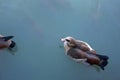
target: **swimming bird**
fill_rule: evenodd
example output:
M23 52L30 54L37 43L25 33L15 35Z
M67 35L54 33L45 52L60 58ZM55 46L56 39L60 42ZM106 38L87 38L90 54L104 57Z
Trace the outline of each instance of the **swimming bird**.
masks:
M0 49L5 49L6 48L11 49L15 47L16 43L12 40L11 39L15 36L4 36L0 35Z
M91 52L89 53L97 54L95 50L86 42L85 41L77 40L74 38L70 36L69 36L64 39L69 40L70 40L70 44L68 45L75 47L75 46L80 49L86 52Z
M77 40L74 38L69 36L67 37L61 39L61 40L64 44L65 51L68 56L74 60L78 62L88 63L90 65L95 65L99 66L103 71L104 69L104 68L108 63L108 61L109 57L104 55L97 54L97 52L91 48L89 44L83 41Z

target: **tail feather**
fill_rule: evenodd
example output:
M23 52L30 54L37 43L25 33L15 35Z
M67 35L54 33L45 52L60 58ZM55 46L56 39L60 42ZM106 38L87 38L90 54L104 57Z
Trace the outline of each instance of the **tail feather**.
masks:
M108 60L104 60L102 63L102 64L104 67L107 66L108 62Z
M13 41L11 41L11 43L9 47L12 48L16 46L16 43Z
M5 41L7 41L13 38L15 36L6 36L1 38Z
M96 56L97 56L102 60L108 60L110 58L108 56L96 54Z
M108 62L107 60L103 60L105 61L101 61L100 65L99 65L102 70L104 70L104 67L107 66Z
M103 71L104 69L104 67L107 66L109 57L104 55L101 55L97 54L97 55L100 59L100 65L98 66L100 66Z

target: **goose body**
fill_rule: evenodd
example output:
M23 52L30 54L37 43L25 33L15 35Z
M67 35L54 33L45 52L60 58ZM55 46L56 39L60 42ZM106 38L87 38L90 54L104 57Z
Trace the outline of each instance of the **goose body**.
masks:
M63 41L66 54L74 60L80 62L85 62L91 65L96 65L100 66L103 71L104 69L104 68L108 63L108 56L106 56L98 54L97 53L94 49L92 49L90 45L87 43L83 41L77 40L75 38L71 37L64 37L66 38L62 38L61 41Z

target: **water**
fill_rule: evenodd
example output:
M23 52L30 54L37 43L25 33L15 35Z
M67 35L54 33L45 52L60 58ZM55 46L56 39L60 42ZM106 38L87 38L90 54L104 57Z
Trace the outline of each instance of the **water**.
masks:
M0 0L0 34L5 35L13 35L15 36L14 40L17 44L18 50L15 55L11 55L11 52L4 50L0 50L0 80L89 80L87 79L94 80L119 80L120 78L119 71L120 65L119 61L120 51L119 52L120 44L119 40L120 38L120 31L119 33L120 27L120 5L119 7L120 1L118 0ZM59 38L65 37L67 36L72 36L78 39L84 40L91 44L94 49L101 54L107 55L110 57L108 66L105 69L105 71L98 71L93 67L87 66L80 64L76 63L68 58L64 53L64 49L61 46L63 45Z

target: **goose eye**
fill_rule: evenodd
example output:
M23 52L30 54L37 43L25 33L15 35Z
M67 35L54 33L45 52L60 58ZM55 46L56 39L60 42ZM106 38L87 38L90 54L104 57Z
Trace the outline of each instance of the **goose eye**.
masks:
M67 42L70 42L70 40L66 39Z

